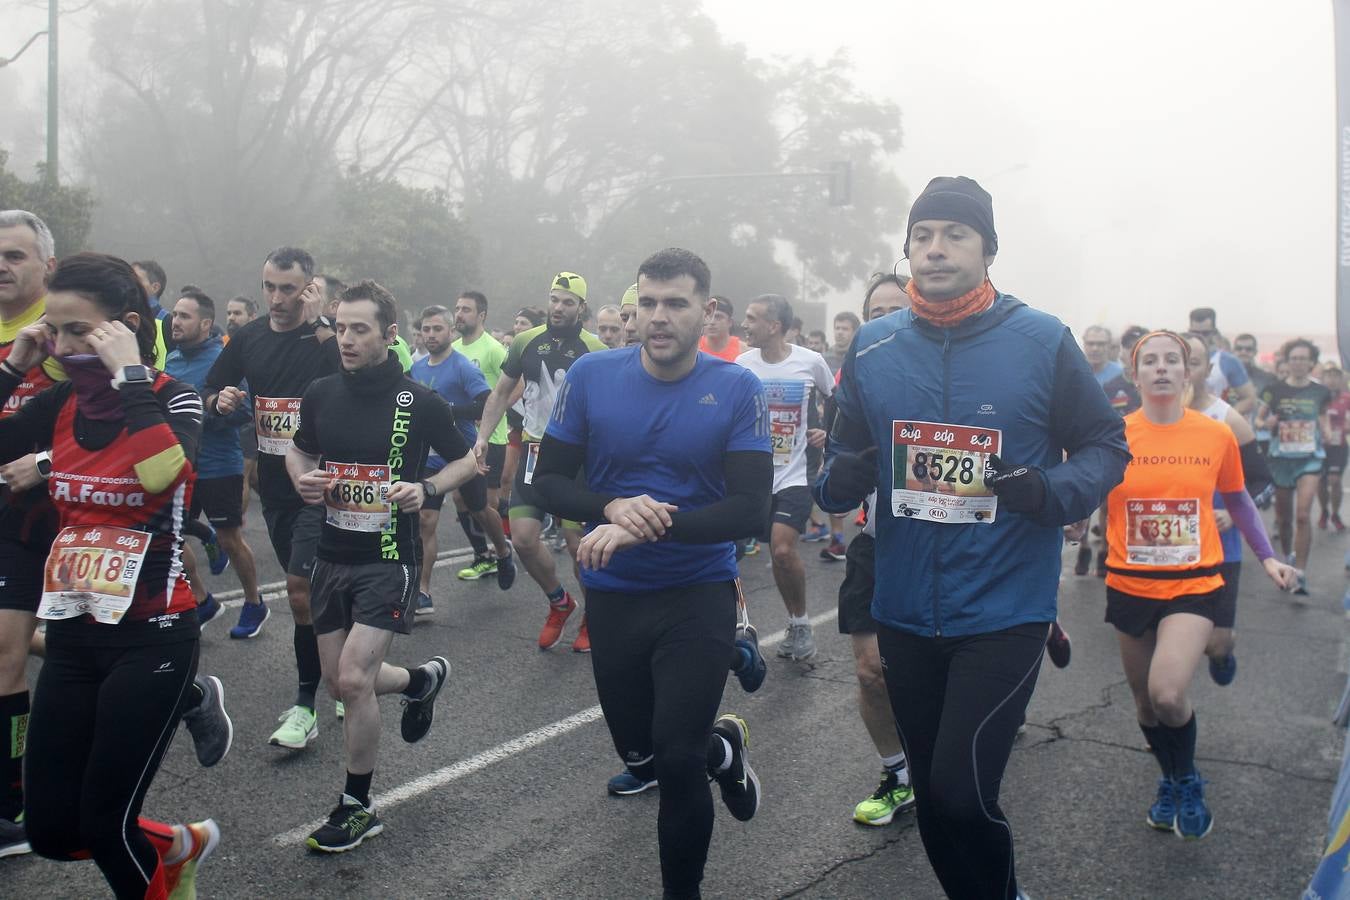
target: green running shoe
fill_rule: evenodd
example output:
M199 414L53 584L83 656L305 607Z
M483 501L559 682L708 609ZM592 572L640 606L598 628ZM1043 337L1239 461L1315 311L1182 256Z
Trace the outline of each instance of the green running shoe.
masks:
M497 561L493 558L483 558L476 561L470 566L460 570L456 575L460 580L473 581L497 573Z
M311 834L306 840L306 845L313 850L332 853L344 852L360 845L366 838L375 836L382 832L383 826L372 807L364 807L358 800L344 793L341 797L339 803L330 815L327 822Z
M885 772L878 788L871 796L858 804L855 808L853 816L854 821L871 826L883 826L892 822L896 814L912 806L915 801L912 787L908 784L901 784L895 772Z
M317 716L313 710L297 705L284 712L278 719L283 723L269 738L269 744L296 750L304 749L317 738Z

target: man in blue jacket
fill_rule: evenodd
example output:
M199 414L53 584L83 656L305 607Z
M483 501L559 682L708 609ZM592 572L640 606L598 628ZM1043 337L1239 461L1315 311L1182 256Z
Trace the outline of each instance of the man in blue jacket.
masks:
M1113 412L1069 330L1056 319L994 289L987 274L998 249L990 196L971 178L933 179L911 208L904 250L911 263L911 307L863 326L844 360L825 466L816 484L816 500L826 512L846 512L876 489L876 586L872 609L889 694L908 757L921 835L935 873L949 897L1017 898L1011 830L997 802L1003 772L1035 683L1045 642L1055 615L1063 526L1087 518L1121 479L1129 458L1121 419Z
M222 416L209 409L205 413L196 466L197 477L189 523L195 523L203 511L221 547L235 567L245 598L238 624L231 629L230 637L249 638L258 634L268 614L259 594L254 556L243 535L243 455L238 435L240 426L253 420L252 406L246 401L228 416ZM171 325L175 348L168 356L165 372L202 392L207 375L223 348L222 338L212 334L216 312L213 300L199 290L184 290L173 308ZM191 553L184 552L185 561L191 560Z

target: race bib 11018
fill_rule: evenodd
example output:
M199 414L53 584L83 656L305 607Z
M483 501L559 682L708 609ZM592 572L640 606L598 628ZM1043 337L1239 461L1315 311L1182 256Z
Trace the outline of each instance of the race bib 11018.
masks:
M44 589L37 615L41 619L58 620L92 614L99 623L118 624L133 601L136 584L153 536L149 533L109 526L64 527L53 542L44 571Z
M985 485L985 473L989 456L1001 451L1001 430L935 423L895 420L893 424L892 456L893 478L891 497L894 516L920 518L943 524L993 523L997 510L997 499Z

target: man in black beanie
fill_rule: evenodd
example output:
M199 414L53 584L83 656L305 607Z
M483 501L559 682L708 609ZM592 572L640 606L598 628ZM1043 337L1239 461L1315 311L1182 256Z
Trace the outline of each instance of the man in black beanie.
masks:
M828 512L847 511L876 489L876 589L872 606L888 692L908 757L921 836L937 877L950 897L1011 898L1019 897L1010 827L998 804L1000 782L1035 683L1045 642L1055 619L1062 527L1088 517L1122 478L1129 456L1122 427L1070 332L1060 321L994 289L987 274L999 247L990 195L971 178L935 178L912 205L904 247L913 277L907 288L913 307L863 325L843 363L824 469L815 486L817 503Z

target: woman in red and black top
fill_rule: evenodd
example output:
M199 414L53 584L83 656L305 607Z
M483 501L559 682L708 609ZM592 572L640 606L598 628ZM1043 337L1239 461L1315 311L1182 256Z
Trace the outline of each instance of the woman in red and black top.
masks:
M38 617L47 621L47 653L34 694L27 741L24 790L28 839L36 853L55 859L93 858L119 898L163 898L183 879L195 878L196 865L220 838L214 821L174 827L138 818L144 797L181 716L187 717L203 763L212 764L229 748L229 730L217 678L196 678L199 631L192 594L181 570L181 530L195 479L192 465L201 428L202 403L195 391L146 365L154 359L155 325L146 297L130 265L114 257L85 253L64 260L51 278L44 321L21 330L0 370L0 404L20 385L20 375L52 355L62 363L69 379L41 393L0 424L0 460L11 460L38 445L52 447L48 489L59 514L60 528L47 560ZM202 730L214 731L215 746L203 757Z

